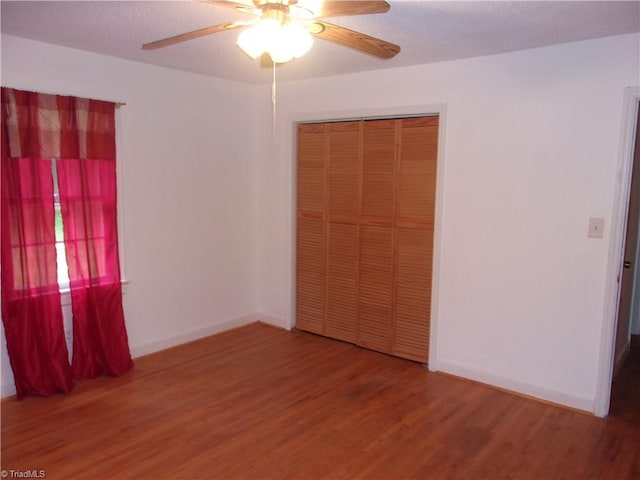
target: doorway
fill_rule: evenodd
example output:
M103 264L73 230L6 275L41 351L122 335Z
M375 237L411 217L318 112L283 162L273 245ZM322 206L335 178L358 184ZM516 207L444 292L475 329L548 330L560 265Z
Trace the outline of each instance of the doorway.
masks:
M631 343L631 335L640 333L634 330L638 327L634 314L638 303L637 286L638 260L637 256L638 248L638 235L640 223L640 110L636 105L636 120L634 146L626 224L625 239L622 270L620 274L620 290L616 328L614 371L614 377L618 374L630 353Z
M635 109L633 135L630 144L632 144L630 181L624 237L624 247L622 259L622 268L619 274L619 294L618 299L613 362L613 377L611 386L609 414L614 417L636 419L640 418L640 412L637 407L640 399L640 234L640 99L636 98L634 105Z

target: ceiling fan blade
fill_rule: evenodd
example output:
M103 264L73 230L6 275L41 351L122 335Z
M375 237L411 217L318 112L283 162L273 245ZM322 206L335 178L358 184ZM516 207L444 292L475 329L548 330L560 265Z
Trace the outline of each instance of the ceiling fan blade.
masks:
M381 13L389 12L390 6L388 2L381 0L324 0L321 5L319 12L314 12L316 17L344 16Z
M200 0L201 2L224 7L231 8L244 13L248 13L259 16L262 12L262 10L256 7L256 6L252 0Z
M145 44L142 47L143 50L152 50L169 46L189 40L197 38L219 32L245 26L250 24L250 22L232 22L209 27L207 27L182 34L181 34L156 41Z
M315 21L308 27L309 31L317 37L344 46L384 59L388 59L393 57L400 52L401 48L397 45L350 29L325 22Z

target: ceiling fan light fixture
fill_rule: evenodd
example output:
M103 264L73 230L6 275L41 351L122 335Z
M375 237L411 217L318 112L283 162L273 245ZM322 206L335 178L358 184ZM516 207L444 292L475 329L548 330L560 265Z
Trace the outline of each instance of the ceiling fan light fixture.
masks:
M268 48L268 40L276 35L280 27L277 21L270 19L261 19L250 27L241 32L236 43L246 54L255 59L262 55Z
M274 62L279 63L283 63L292 59L301 57L309 51L313 44L313 39L311 35L302 24L295 22L288 22L281 26L279 31L272 38L268 50Z
M301 23L293 21L281 21L270 18L262 18L256 23L242 32L238 37L237 44L246 54L255 59L267 51L275 63L285 63L295 58L299 58L308 52L314 43L311 35Z

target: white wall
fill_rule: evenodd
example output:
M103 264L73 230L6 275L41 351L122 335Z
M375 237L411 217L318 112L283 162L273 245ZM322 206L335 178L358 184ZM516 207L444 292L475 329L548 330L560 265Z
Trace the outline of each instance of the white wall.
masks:
M254 110L257 87L122 60L2 35L2 85L22 89L126 102L118 112L119 175L121 182L123 225L123 255L129 282L124 300L125 316L133 355L140 355L257 319L257 193L256 152L259 144L253 138L258 130ZM13 381L2 334L2 396L13 393Z
M594 409L604 305L606 268L610 234L607 228L612 214L624 87L639 84L639 35L626 35L487 57L280 84L278 91L277 149L272 147L261 163L260 194L259 292L261 309L290 327L293 323L294 221L293 126L294 121L434 110L438 106L444 106L438 211L437 292L434 299L435 345L430 367L588 410ZM605 217L604 239L587 238L588 218ZM263 122L270 122L268 108L263 109Z

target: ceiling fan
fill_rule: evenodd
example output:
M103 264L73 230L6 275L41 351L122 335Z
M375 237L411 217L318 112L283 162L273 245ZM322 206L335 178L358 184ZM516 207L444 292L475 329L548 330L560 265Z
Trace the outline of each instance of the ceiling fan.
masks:
M274 63L283 63L303 55L311 48L314 37L329 41L368 54L384 59L392 58L400 52L400 46L344 27L318 20L319 18L381 13L387 12L391 7L386 1L378 0L201 0L208 3L234 9L241 12L256 15L257 19L250 21L237 21L203 28L142 45L143 50L153 50L226 30L243 29L237 41L238 46L254 59L266 53L270 55Z

